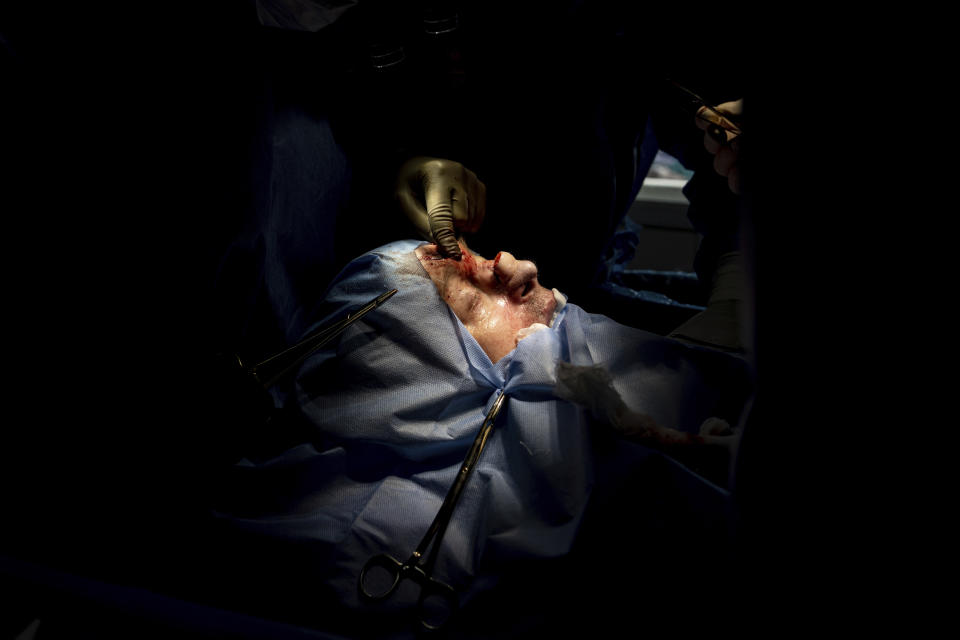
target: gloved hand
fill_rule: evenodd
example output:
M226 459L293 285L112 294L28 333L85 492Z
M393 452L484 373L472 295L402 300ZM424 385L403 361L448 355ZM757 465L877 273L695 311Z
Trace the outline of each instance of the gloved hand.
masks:
M707 132L712 126L718 124L728 129L740 130L733 120L738 120L742 114L743 104L742 100L723 103L715 107L717 111L729 115L732 119L723 118L705 107L701 107L698 111L695 120L698 127L706 132L704 136L704 144L707 151L714 155L714 167L717 173L727 178L731 191L736 194L740 194L740 175L738 159L740 142L737 134L725 131L726 142L722 143Z
M486 187L473 172L457 162L440 158L416 157L405 162L398 174L395 193L401 207L423 238L435 242L441 254L460 260L462 256L456 237L456 232L476 232L484 220L486 201Z

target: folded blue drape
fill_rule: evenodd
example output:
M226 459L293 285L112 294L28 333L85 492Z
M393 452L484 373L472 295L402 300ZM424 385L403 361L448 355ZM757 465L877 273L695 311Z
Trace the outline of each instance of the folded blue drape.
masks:
M277 400L296 411L316 437L259 464L244 459L233 471L246 487L257 486L258 508L241 514L219 514L246 529L316 545L327 564L315 574L339 594L345 607L364 609L356 591L359 572L370 555L386 552L403 561L412 552L435 516L486 413L502 389L509 398L456 509L435 568L435 577L456 587L464 601L497 581L488 569L512 558L550 558L570 552L605 455L594 447L595 424L588 410L559 398L555 390L557 362L605 367L628 408L652 416L659 424L695 433L706 418L738 410L730 395L741 397L745 375L742 360L625 326L567 302L551 326L522 339L514 351L494 364L439 296L412 252L419 241L400 241L358 257L341 272L312 313L311 329L328 323L392 287L400 291L341 335L339 341L308 359L291 387L277 393ZM688 476L685 487L723 501L726 491L675 464L670 472ZM383 606L401 609L416 604L400 595Z

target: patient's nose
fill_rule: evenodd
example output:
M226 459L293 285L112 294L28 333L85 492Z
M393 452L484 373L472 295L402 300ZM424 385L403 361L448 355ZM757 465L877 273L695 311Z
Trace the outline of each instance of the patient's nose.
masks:
M538 274L536 265L528 260L516 260L512 254L504 251L499 254L495 261L494 269L499 279L510 292L518 291L521 295L527 292L527 284L534 280Z

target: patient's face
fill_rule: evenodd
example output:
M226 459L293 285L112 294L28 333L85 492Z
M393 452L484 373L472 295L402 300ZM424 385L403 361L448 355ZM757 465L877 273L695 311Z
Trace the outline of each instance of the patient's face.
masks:
M441 257L435 244L425 244L416 249L417 257L435 284L441 296L494 363L511 351L517 344L517 332L535 323L549 324L556 306L555 294L538 283L536 266L530 261L516 259L508 252L500 252L491 261L475 255L461 244L463 259L459 261Z

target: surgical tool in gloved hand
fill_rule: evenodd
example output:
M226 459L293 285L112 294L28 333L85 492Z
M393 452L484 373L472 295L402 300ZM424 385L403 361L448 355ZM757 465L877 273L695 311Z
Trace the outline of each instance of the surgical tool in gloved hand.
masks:
M411 579L420 586L418 608L421 623L426 629L435 630L444 626L459 606L459 599L455 590L449 585L433 578L432 573L445 531L451 519L453 511L471 473L478 461L507 395L502 390L488 412L480 430L466 456L438 512L419 545L406 561L402 562L387 554L379 554L370 558L361 571L358 583L360 595L369 602L383 600L393 593L402 580ZM432 540L433 546L424 563L419 563ZM378 573L386 580L376 578Z
M369 312L381 305L399 291L393 289L378 296L359 309L350 313L346 317L311 334L293 346L250 367L245 366L237 359L243 369L266 389L271 387L286 375L294 370L312 354L327 344L350 326Z
M731 142L743 133L731 114L720 111L691 90L672 80L667 80L670 84L680 95L680 103L682 110L690 112L696 117L710 123L706 130L708 135L720 145L727 144ZM720 121L716 121L703 115L701 108L715 115Z

